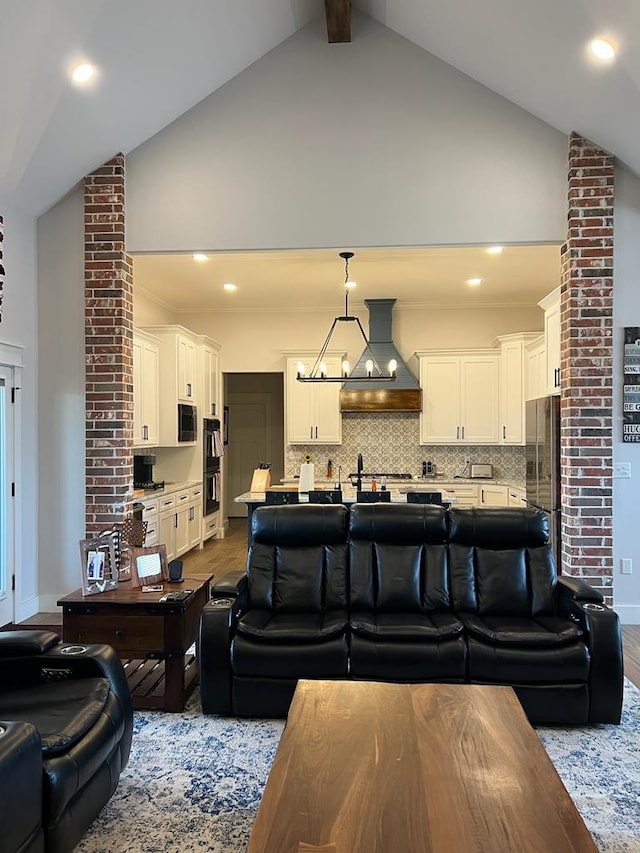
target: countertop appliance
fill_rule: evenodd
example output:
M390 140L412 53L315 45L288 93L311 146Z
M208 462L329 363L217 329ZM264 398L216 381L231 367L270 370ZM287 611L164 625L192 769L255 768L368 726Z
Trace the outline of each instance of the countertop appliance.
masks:
M528 507L544 511L549 518L550 539L559 573L561 569L560 514L561 503L560 490L560 398L556 396L548 396L526 402L525 414L526 434L525 458L526 462L526 499Z
M188 404L178 404L178 442L195 442L197 439L197 410L196 406Z
M157 490L164 488L165 484L164 481L154 481L153 476L153 468L156 462L156 457L152 454L146 454L142 455L134 455L134 489Z
M471 479L491 479L493 476L493 466L490 464L471 463L470 468L470 473L469 475Z

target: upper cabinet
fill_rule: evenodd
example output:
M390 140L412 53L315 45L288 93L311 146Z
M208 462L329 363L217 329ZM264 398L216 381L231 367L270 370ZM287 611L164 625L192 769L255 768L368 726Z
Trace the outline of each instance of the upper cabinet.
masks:
M455 352L430 351L416 353L420 364L420 382L423 392L423 410L420 416L420 444L500 444L499 419L499 354L494 350L470 350Z
M307 376L314 365L316 355L301 353L287 357L286 364L287 389L286 400L286 440L288 444L340 444L342 440L342 419L339 402L341 384L337 382L300 382L296 379L298 362L303 362ZM324 359L330 374L339 375L342 357L329 355Z
M527 361L526 345L539 337L539 333L522 333L498 337L496 342L500 349L500 442L504 445L525 445L524 414L524 407L527 377L526 373Z
M543 394L559 394L561 389L560 368L560 339L561 335L560 320L561 288L559 287L542 299L538 304L544 311L544 323L546 359L546 386Z
M197 367L196 350L197 337L183 326L161 326L145 327L145 331L159 339L159 417L159 447L183 446L187 442L178 442L178 403L185 403L195 405L199 394L199 380Z
M198 403L202 417L220 417L221 408L220 407L219 356L220 344L205 336L199 336L197 343L197 356L199 361L200 377L200 391Z
M134 447L154 447L159 445L159 398L158 394L159 376L159 350L160 342L158 338L135 328L133 334L133 377L134 399L134 430L133 443Z
M536 399L546 395L546 359L545 336L542 334L533 338L525 347L526 380L525 391L525 400Z

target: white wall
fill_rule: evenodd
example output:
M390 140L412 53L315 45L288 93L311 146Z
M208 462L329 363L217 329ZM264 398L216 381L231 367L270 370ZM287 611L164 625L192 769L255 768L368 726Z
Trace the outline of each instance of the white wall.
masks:
M40 553L44 556L39 582L40 610L55 611L58 597L78 587L80 582L79 541L85 537L85 401L83 188L79 186L38 220L39 402L39 529Z
M23 369L21 394L21 434L22 454L17 463L19 467L16 473L18 526L16 548L16 576L15 619L20 622L38 610L37 596L39 567L37 544L37 366L38 355L36 315L35 220L4 201L0 195L0 213L4 218L3 262L5 271L0 341L23 348Z
M199 334L206 334L221 344L220 365L222 372L241 372L280 371L284 369L283 350L320 350L334 316L332 312L291 312L282 313L256 313L180 314L176 321ZM492 347L497 336L522 331L543 331L543 312L537 307L522 309L471 309L457 311L453 309L420 309L404 310L396 306L393 311L393 336L396 347L407 361L417 349ZM332 348L344 349L353 361L361 355L361 341L351 328L342 338L337 330L332 339ZM368 311L357 311L364 328L368 331Z
M310 247L419 245L563 241L566 237L566 137L371 19L357 15L350 45L328 45L322 17L300 31L127 156L127 251L263 249Z
M638 272L640 268L640 179L621 166L617 166L615 178L615 219L613 340L614 350L613 385L613 448L614 462L626 462L631 465L631 479L614 479L613 499L614 537L614 605L624 622L640 625L640 540L637 532L640 501L640 445L622 443L623 367L623 330L625 326L640 326L640 299L638 295ZM620 573L620 561L623 557L632 559L634 574L625 576Z

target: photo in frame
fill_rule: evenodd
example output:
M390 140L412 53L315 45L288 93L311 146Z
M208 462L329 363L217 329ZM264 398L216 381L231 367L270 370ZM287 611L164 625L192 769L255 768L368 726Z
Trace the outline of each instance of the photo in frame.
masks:
M118 585L118 566L114 544L114 539L110 534L96 537L80 541L81 589L84 596L96 594L115 589Z
M131 583L132 590L139 587L160 584L168 579L168 568L166 550L166 544L145 547L130 547L130 561Z

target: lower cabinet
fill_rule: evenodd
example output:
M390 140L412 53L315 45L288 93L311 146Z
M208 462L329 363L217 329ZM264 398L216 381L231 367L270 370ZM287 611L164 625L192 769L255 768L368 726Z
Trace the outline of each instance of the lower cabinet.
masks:
M487 484L479 487L479 507L506 507L509 505L508 500L508 487L505 485Z
M171 560L202 544L202 486L196 486L144 502L143 519L147 521L147 530L146 545L164 544L166 548L167 560Z
M452 505L454 508L475 507L478 505L478 486L471 484L448 484L438 484L437 490L441 491L443 500L454 499Z

